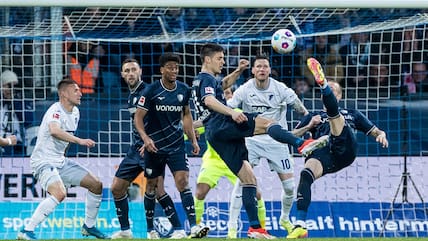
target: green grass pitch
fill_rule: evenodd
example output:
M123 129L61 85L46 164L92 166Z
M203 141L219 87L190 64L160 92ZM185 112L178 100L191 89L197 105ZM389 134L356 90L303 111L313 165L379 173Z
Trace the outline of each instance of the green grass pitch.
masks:
M409 241L424 240L421 238L308 238L304 239L300 239L300 240L309 241L340 241L344 240L353 241ZM222 238L202 238L204 239L199 239L197 240L204 241L231 241L230 239ZM88 239L59 239L57 240L66 241L82 241L95 240L91 238L86 238ZM123 241L127 240L128 241L145 240L147 239L117 239L115 240ZM279 238L275 240L282 241L289 240L291 239ZM240 240L251 240L246 238L241 238L243 239L237 239L237 241ZM53 240L55 239L50 239Z

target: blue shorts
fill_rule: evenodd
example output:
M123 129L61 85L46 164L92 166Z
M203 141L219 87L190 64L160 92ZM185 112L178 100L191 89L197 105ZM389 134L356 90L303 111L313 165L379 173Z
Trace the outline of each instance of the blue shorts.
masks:
M305 159L313 158L317 159L321 162L323 169L323 175L336 172L352 164L356 157L358 145L356 139L355 135L350 127L345 126L339 136L334 136L330 135L329 144L325 147L316 150Z
M210 121L209 125L206 129L205 135L208 141L214 149L224 161L231 171L236 175L237 175L241 168L244 160L248 160L248 151L245 144L245 137L249 137L254 135L255 123L255 119L258 114L248 113L243 113L248 117L248 121L240 124L236 123L230 116L223 116L223 118L218 118Z
M115 176L117 177L131 182L132 181L143 171L144 171L144 161L139 152L139 147L132 145L129 149L126 156L125 157L121 162L116 172Z
M149 152L145 151L143 158L145 162L145 177L152 179L160 176L164 176L166 164L169 168L172 173L179 171L189 171L189 164L184 150L182 151L171 154L161 154Z

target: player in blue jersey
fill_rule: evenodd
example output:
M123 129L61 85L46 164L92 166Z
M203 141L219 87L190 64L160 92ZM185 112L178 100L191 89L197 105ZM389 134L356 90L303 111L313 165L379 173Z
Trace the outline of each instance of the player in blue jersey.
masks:
M315 150L306 157L304 169L300 172L300 179L297 191L297 220L292 231L286 238L302 238L307 237L307 231L305 222L309 205L311 201L311 184L317 179L327 174L336 172L352 164L356 158L357 150L357 143L354 130L361 131L367 135L373 136L384 148L388 148L388 141L386 137L386 133L377 127L365 116L360 111L352 109L339 109L338 102L342 96L342 90L339 84L335 82L328 82L318 61L312 57L307 60L308 66L315 78L316 83L321 87L322 99L325 110L316 113L312 113L302 118L302 121L297 125L295 130L297 135L302 135L308 131L315 138L326 135L330 135L329 144L322 148Z
M111 189L114 199L118 219L121 227L120 231L114 233L111 238L113 239L128 238L132 238L133 236L130 226L129 219L129 214L128 195L127 191L132 181L144 171L144 161L139 152L139 150L144 144L137 131L133 125L132 132L132 143L125 157L120 164L113 179ZM132 122L137 108L137 103L145 88L145 84L141 79L142 70L137 60L133 59L126 59L122 64L122 68L121 75L129 87L130 93L128 99L128 108L131 118ZM180 227L181 225L172 200L170 196L165 192L163 184L163 176L158 179L157 187L158 185L156 196L166 215L172 224Z
M194 132L192 116L190 110L189 100L191 94L189 86L184 83L177 80L181 60L178 55L171 53L165 53L159 58L160 65L161 79L156 81L147 87L139 99L134 121L140 136L144 140L144 145L140 150L145 162L145 175L147 178L147 182L144 200L146 212L146 217L149 234L149 238L156 238L159 236L153 227L153 219L155 204L155 195L157 180L164 172L167 164L173 174L176 186L180 194L182 204L187 216L191 229L190 238L201 238L207 235L209 228L205 226L196 223L193 195L189 185L189 165L186 157L183 130L192 144L193 149L192 153L196 155L199 153L200 149ZM176 231L184 235L184 228Z
M238 176L242 184L242 200L248 216L250 227L247 234L251 238L270 239L275 237L268 234L266 230L261 227L258 217L257 212L256 189L257 191L256 179L251 166L248 161L248 152L245 145L245 137L266 133L274 139L282 143L287 143L292 145L297 148L299 152L306 155L318 148L326 144L328 138L322 137L317 140L311 139L305 141L295 136L273 120L262 117L255 113L238 112L227 106L224 96L223 87L226 83L216 79L216 75L220 74L224 63L224 50L220 45L209 43L202 46L200 55L202 63L202 68L200 73L195 79L193 83L193 96L195 103L195 110L198 115L198 119L203 121L206 130L205 134L208 141L233 173Z

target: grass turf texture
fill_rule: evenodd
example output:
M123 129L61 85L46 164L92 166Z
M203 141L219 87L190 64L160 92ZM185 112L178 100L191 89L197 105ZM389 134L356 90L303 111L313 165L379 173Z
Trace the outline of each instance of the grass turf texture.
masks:
M424 240L424 238L404 238L398 237L400 238L313 238L299 239L297 240L312 241L340 241L344 240L353 241L417 241ZM197 239L195 240L206 241L231 241L231 239L221 238L204 238L202 239ZM96 240L92 238L88 238L86 239L48 239L51 240L72 241L81 241ZM121 241L125 241L148 240L146 239L115 239ZM276 240L280 241L291 240L289 239L281 238L277 238ZM241 239L236 239L239 240L251 240L253 239L243 238Z

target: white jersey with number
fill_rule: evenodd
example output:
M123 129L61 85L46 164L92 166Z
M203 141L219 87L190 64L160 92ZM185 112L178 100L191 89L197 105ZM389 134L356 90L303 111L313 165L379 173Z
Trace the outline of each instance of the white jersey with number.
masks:
M265 89L261 89L257 88L255 78L249 80L235 91L232 98L227 102L230 107L235 108L240 107L244 112L251 113L261 113L260 115L270 119L276 120L284 129L288 129L286 119L287 105L292 104L298 98L294 91L282 83L272 78L269 78L269 86ZM249 162L254 166L258 166L262 158L266 159L271 170L282 174L294 172L294 161L290 155L289 150L287 145L276 141L267 134L246 137L246 144L248 151Z
M286 117L287 109L287 105L291 104L298 98L294 91L283 83L280 82L272 78L269 78L269 86L265 89L259 89L256 85L256 80L252 78L238 88L233 94L233 97L226 103L233 108L241 108L244 112L251 113L261 113L260 115L270 119L276 120L283 128L288 129ZM269 144L274 140L266 134L264 135L257 135L251 138Z
M48 164L54 167L62 167L64 164L65 156L65 152L70 142L60 140L52 136L49 129L49 124L53 122L59 123L61 129L73 135L77 129L80 116L79 109L75 106L71 112L66 111L60 103L59 101L50 106L44 115L38 132L36 144L31 156L31 167L36 171L38 168Z

